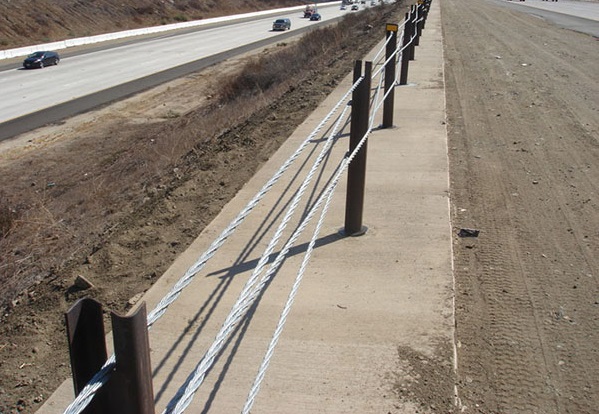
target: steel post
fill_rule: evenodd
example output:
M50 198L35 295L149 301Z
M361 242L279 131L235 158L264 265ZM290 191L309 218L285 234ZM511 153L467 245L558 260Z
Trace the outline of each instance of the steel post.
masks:
M367 228L362 225L366 165L367 145L367 141L365 141L348 167L348 176L346 198L345 225L344 234L348 236L359 236L365 233ZM366 134L368 130L368 123L370 103L370 94L372 70L372 62L365 62L364 78L360 84L354 91L352 97L352 109L350 131L350 142L349 151L352 153ZM361 76L361 70L362 62L357 60L354 69L354 84Z
M406 12L405 17L404 32L403 37L401 58L400 85L406 85L408 80L409 58L410 57L409 48L408 44L410 40L410 14Z
M117 414L155 414L152 380L152 375L145 302L130 316L122 317L113 312L111 314L116 362L116 369L110 380L111 399L115 404Z
M384 88L386 97L384 101L382 128L388 128L393 126L394 96L394 91L388 92L393 89L394 89L396 72L396 59L395 55L397 52L397 38L398 24L387 24L386 39L388 40L386 48L386 53L385 80Z
M419 36L420 32L419 30L420 24L419 19L420 21L420 6L416 5L413 6L414 14L414 27L415 41L414 45L419 47Z
M102 311L102 305L93 299L86 298L78 300L66 313L65 318L71 365L75 395L78 395L85 386L102 367L107 359L107 353L105 341L105 334ZM87 414L102 414L110 411L106 390L100 389L82 413Z
M416 33L416 16L415 7L416 6L412 5L410 13L410 38L413 39L409 46L409 58L411 61L415 59L415 48L417 40Z

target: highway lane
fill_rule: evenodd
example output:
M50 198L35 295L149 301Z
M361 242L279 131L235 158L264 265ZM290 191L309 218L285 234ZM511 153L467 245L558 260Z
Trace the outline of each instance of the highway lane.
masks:
M547 20L560 27L599 37L599 2L582 1L574 0L562 0L554 2L550 1L534 0L519 1L495 0L495 2L504 4L518 10Z
M301 11L244 22L220 28L213 28L190 32L175 36L170 33L133 43L64 58L59 65L38 70L24 70L15 68L0 72L0 88L2 95L0 102L0 139L4 139L37 127L131 94L209 65L238 53L251 49L250 45L257 47L289 37L338 18L349 11L340 11L338 4L318 7L323 17L322 22L311 22L303 17ZM271 31L272 21L278 17L289 17L292 21L292 30L285 32L275 32Z
M533 0L527 0L524 2L517 2L513 3L542 10L552 11L556 13L560 13L592 20L599 21L599 3L575 0L562 0L554 2L553 1Z

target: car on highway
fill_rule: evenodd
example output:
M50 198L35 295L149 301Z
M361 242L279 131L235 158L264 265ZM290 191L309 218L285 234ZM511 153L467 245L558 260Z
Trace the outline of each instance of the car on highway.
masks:
M344 4L342 4L340 8L340 10L346 10L347 8L348 7Z
M59 64L60 58L57 52L50 51L37 51L27 56L23 62L23 67L27 69L34 68L42 68L46 66L55 65Z
M351 7L351 9L352 11L359 10L359 5L357 4L353 4Z
M284 30L282 31L289 30L290 30L291 26L291 20L288 18L279 18L281 19L277 19L273 22L272 29L273 31Z
M319 13L315 13L311 15L310 20L311 21L320 21L321 19L321 15Z

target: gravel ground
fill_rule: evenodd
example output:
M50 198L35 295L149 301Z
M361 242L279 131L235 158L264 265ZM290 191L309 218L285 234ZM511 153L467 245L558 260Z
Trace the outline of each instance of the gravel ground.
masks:
M443 0L442 9L445 49L453 226L480 229L479 238L455 238L455 261L459 396L467 412L498 413L596 413L599 406L599 370L597 345L599 341L599 263L597 259L599 250L599 82L597 40L593 37L557 28L542 20L485 1L475 3L464 0Z

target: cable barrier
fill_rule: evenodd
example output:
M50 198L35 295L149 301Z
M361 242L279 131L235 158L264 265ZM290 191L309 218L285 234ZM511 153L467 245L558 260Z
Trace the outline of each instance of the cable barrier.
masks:
M261 364L241 412L245 414L249 413L256 398L299 288L334 193L340 179L361 152L365 155L367 138L375 128L376 117L384 106L389 104L395 86L402 84L402 78L407 72L407 56L413 57L413 48L417 44L431 1L425 1L412 7L402 24L388 24L387 37L383 45L374 55L375 72L370 71L371 62L366 62L366 73L361 74L361 63L354 68L354 81L351 86L299 146L201 255L188 269L147 316L147 332L167 311L211 259L233 234L267 194L323 131L326 138L318 155L295 193L273 235L210 346L167 405L164 413L184 413L227 341L264 291L301 235L315 216L320 213L300 266ZM321 171L325 159L330 163L332 150L339 141L343 127L355 118L360 108L368 114L366 121L359 134L352 132L355 137L354 145L340 160L318 195L271 263L268 262L283 239L284 231L291 221L314 178ZM112 355L106 359L100 370L92 375L74 371L74 378L91 377L85 386L78 388L77 396L63 413L68 414L78 414L88 407L92 410L96 400L107 399L107 394L118 391L111 388L110 392L98 392L105 386L110 387L110 379L118 364L119 356ZM393 77L390 86L384 76L400 62L402 66L401 74ZM133 409L116 407L111 409L115 414L128 413ZM364 92L365 87L367 99L358 99L360 91ZM151 374L144 381L151 382ZM401 36L396 37L401 28Z

